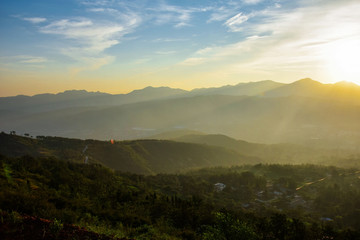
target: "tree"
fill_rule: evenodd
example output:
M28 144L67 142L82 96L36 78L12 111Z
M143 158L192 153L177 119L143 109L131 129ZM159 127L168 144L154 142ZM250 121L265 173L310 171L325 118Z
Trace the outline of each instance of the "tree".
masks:
M252 240L259 239L253 227L247 223L239 220L240 219L235 218L232 214L228 213L217 212L215 215L216 222L215 226L209 226L203 235L203 239L212 240Z

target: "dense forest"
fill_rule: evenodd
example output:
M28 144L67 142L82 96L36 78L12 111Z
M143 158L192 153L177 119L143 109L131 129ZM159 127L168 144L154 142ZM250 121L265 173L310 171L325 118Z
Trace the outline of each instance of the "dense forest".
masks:
M172 174L142 175L115 171L98 164L85 164L51 158L25 156L16 158L1 156L0 173L0 203L2 227L0 233L4 239L15 239L28 229L24 216L33 216L51 220L51 225L41 231L47 230L55 237L63 236L62 231L70 224L83 227L104 237L135 239L355 239L360 238L360 185L359 172L355 169L346 169L308 165L266 165L260 164L226 168L216 167L196 170L182 174Z

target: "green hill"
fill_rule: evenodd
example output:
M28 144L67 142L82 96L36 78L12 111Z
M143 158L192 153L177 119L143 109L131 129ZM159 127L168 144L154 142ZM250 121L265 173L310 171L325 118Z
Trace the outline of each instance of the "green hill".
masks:
M232 150L245 155L259 158L263 160L263 162L270 163L293 164L308 163L317 164L334 165L342 167L360 167L360 162L357 161L359 154L355 151L332 149L317 147L313 147L301 145L285 143L279 144L263 144L253 143L241 140L237 140L222 134L200 134L194 133L188 134L190 131L169 131L158 136L162 139L190 143L201 144L209 146L216 146Z
M116 142L112 144L108 141L70 139L57 137L39 137L35 139L1 133L0 136L0 154L16 157L25 155L38 156L53 156L59 158L81 163L88 157L88 161L94 163L101 163L108 167L119 171L146 174L163 173L185 171L190 169L217 166L226 166L255 163L261 162L259 158L246 156L232 150L214 146L209 146L190 143L185 143L163 140L147 140L125 141Z
M187 135L194 135L196 136L201 135L205 135L207 134L198 131L185 129L179 129L181 130L169 131L165 131L161 133L149 136L147 139L167 140L171 140L180 138Z

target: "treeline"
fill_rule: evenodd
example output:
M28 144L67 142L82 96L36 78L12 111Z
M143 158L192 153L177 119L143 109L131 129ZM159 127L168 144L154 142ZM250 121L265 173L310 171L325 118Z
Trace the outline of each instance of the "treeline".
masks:
M359 238L359 229L336 225L332 222L321 222L316 219L302 219L269 209L265 214L259 214L255 209L246 210L236 205L236 198L229 204L236 189L245 186L250 191L256 192L266 187L266 178L248 171L239 171L219 169L213 169L194 172L188 175L168 175L146 176L127 173L114 172L97 164L80 164L48 158L35 158L27 156L18 158L11 158L0 156L0 208L3 212L25 214L82 226L99 233L113 236L140 239L326 239L354 239ZM214 190L213 181L227 181L228 187L220 192ZM231 181L238 184L231 187Z

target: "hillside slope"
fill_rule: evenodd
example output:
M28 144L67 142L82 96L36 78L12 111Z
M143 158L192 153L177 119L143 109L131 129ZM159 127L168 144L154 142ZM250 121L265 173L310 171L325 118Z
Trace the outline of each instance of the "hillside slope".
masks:
M260 158L267 163L277 163L296 164L305 163L320 164L318 163L326 164L330 164L329 159L335 159L330 163L340 166L344 166L348 164L352 166L359 166L356 164L343 160L354 154L354 152L348 151L343 151L320 148L314 148L307 146L292 144L263 144L253 143L241 140L236 140L225 135L217 134L185 134L176 138L170 138L174 141L201 144L205 144L211 146L215 146L227 148L246 155Z
M88 140L69 139L57 137L39 137L35 139L1 133L0 136L0 154L8 156L15 157L26 155L36 156L51 156L80 163L84 161L87 155L89 163L101 163L112 169L127 172L146 174L178 172L196 168L219 166L228 166L255 163L262 161L259 158L246 156L232 150L219 147L188 143L177 142L161 140L143 140L116 142L113 144L104 141Z

